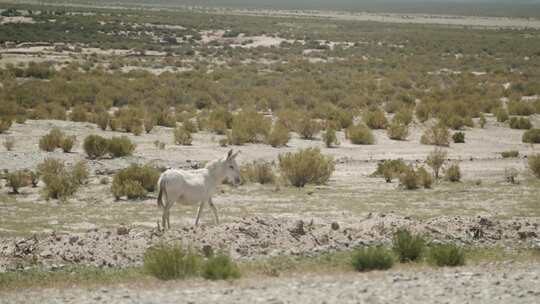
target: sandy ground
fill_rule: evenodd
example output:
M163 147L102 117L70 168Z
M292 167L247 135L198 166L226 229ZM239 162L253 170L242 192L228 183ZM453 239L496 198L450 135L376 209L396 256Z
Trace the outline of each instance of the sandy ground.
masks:
M231 283L200 281L162 283L155 286L118 286L102 288L36 289L18 293L9 292L0 297L0 303L277 303L457 303L537 303L540 296L540 275L539 268L524 264L503 263L451 269L397 270L359 274L354 273L298 276L283 278L273 278L243 279Z

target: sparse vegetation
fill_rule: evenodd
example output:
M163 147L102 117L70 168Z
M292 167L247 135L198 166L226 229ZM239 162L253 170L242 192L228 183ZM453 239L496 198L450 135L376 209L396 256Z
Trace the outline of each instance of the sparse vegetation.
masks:
M387 129L387 133L389 138L395 140L406 140L409 134L409 130L408 126L402 123L397 122L393 121L388 127Z
M352 260L352 264L355 270L362 272L374 270L384 270L389 269L393 266L394 262L394 258L389 250L382 247L377 247L373 246L371 247L365 247L357 250L353 255Z
M446 170L445 175L446 180L450 181L451 182L459 182L461 179L461 173L460 168L458 163L453 163L453 164L449 166Z
M90 135L85 138L83 145L84 150L87 155L90 159L95 159L100 158L106 155L109 151L109 140L98 135Z
M443 124L439 124L436 125L427 129L424 133L421 138L421 143L426 145L445 146L449 146L450 133L447 127Z
M452 140L453 138L454 143L465 143L465 133L461 132L457 132L452 135Z
M534 155L529 155L528 158L528 164L529 168L532 172L537 178L540 178L540 154L536 154Z
M76 141L76 137L74 136L64 136L60 144L60 148L62 149L64 153L70 153Z
M205 279L214 280L222 280L235 279L240 277L241 275L240 271L238 267L232 260L230 256L221 253L214 256L215 255L210 256L204 264L202 271L202 275Z
M159 279L164 280L183 279L196 276L200 273L201 258L196 254L190 250L185 250L178 245L174 246L158 245L147 249L144 255L144 268L146 272Z
M530 118L518 117L511 117L509 121L509 124L510 128L515 129L527 129L527 130L532 128L532 124L529 119Z
M112 138L108 140L108 149L107 147L108 153L109 153L114 157L121 157L128 156L132 155L134 150L135 150L136 145L126 136L122 136L118 137L112 137Z
M435 178L439 179L440 171L443 167L447 157L447 152L441 148L437 148L431 152L430 153L427 158L426 162L432 169L434 173Z
M114 175L112 183L111 190L116 199L120 199L120 197L125 196L129 199L137 199L145 197L148 192L154 192L159 176L159 171L147 165L132 164L127 168L121 170Z
M250 182L264 184L270 184L276 182L276 176L273 169L273 166L270 162L262 161L254 161L250 163L243 165L240 170L242 183Z
M322 137L326 147L330 148L334 146L336 146L340 144L339 140L337 139L336 132L333 128L329 128L323 133Z
M433 180L431 176L423 167L416 169L409 165L399 176L399 182L401 187L408 190L413 190L417 189L421 186L425 188L431 188Z
M409 231L405 229L400 229L394 233L392 241L392 247L394 251L398 256L400 262L418 261L421 257L425 249L425 241L422 237L418 235L414 235Z
M43 181L45 184L44 195L48 200L49 198L65 200L74 194L82 183L84 183L88 176L86 164L82 163L78 163L71 169L67 168L63 162L59 160L51 158L46 158L38 167L38 171L41 176Z
M175 144L180 145L191 145L193 140L191 133L186 129L182 126L179 126L175 128L174 133L174 140Z
M268 137L268 143L273 147L281 147L286 146L290 138L289 130L282 124L278 123L274 125L274 126Z
M365 113L363 117L364 122L369 128L374 129L385 129L388 124L388 121L383 110L379 108L376 108Z
M534 144L540 143L540 129L529 129L523 134L522 141L525 143L536 143Z
M439 244L441 245L436 245L430 248L428 255L428 261L432 264L440 267L447 266L453 267L465 265L465 254L463 250L456 245L452 244Z
M51 131L40 139L39 144L40 149L44 151L51 152L55 150L57 148L61 148L65 137L65 134L58 128L53 128Z
M515 150L508 150L510 151L505 151L501 152L501 156L504 158L514 158L519 157L519 151Z
M7 182L7 186L11 188L13 194L19 194L19 189L23 187L27 187L29 184L27 175L24 171L20 170L18 171L12 172L7 174L6 178Z
M386 182L390 183L393 179L400 176L404 171L408 170L408 166L401 160L384 160L383 162L379 162L377 166L377 170L370 176L377 177L385 177Z
M350 126L346 131L346 136L353 144L364 145L370 145L375 143L375 139L373 134L371 130L367 127L363 125L353 125L355 126Z
M323 184L327 182L334 170L335 164L332 157L322 155L318 148L307 148L294 153L291 152L279 155L279 165L282 176L292 185L296 187L303 187L307 184Z

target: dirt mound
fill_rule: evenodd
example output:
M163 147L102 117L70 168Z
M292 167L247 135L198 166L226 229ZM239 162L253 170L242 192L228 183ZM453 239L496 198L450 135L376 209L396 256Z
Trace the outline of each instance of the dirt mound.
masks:
M424 220L413 219L392 214L371 214L365 218L359 218L357 223L347 224L332 222L318 222L267 217L245 218L216 226L186 227L174 229L165 233L152 229L121 227L113 230L107 229L92 229L84 233L59 234L53 233L41 237L1 239L0 256L0 270L11 270L31 263L51 267L56 267L68 264L90 265L108 267L124 267L142 264L144 252L148 247L162 243L177 243L199 250L224 250L230 252L235 258L248 259L284 255L311 255L323 252L348 249L369 244L389 244L393 232L400 228L405 227L415 232L424 234L433 242L448 242L477 245L518 245L530 246L538 242L540 218L518 218L510 220L500 220L483 217L440 217Z

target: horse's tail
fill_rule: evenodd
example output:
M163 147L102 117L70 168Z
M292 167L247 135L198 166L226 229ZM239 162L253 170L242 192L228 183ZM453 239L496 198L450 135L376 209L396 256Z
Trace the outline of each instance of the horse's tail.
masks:
M158 208L162 208L164 207L162 199L163 199L164 185L164 181L160 176L157 187L158 187L158 191L157 204ZM166 196L166 193L165 194Z

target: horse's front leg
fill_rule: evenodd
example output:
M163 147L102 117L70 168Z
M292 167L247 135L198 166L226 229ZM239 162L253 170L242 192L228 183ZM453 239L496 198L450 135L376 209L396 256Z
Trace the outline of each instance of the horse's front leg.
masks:
M216 225L220 224L219 223L219 220L216 207L215 206L213 203L212 198L209 198L208 202L210 207L211 207L212 210L214 215Z
M199 226L198 225L200 219L200 216L204 207L205 201L201 201L197 211L196 221L195 222L195 226Z

